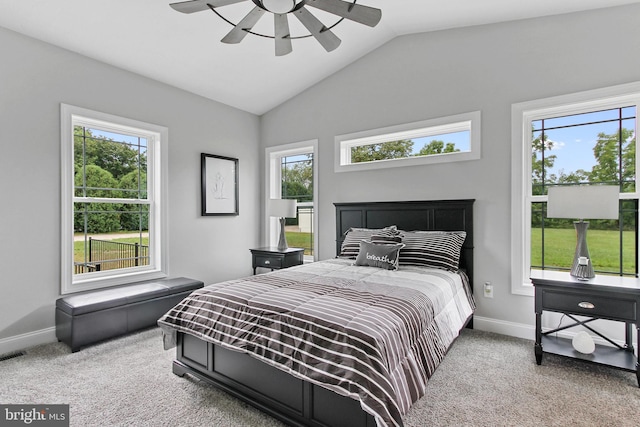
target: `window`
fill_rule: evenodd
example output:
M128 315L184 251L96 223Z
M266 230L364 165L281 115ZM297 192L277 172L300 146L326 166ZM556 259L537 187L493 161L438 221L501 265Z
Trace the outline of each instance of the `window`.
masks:
M62 294L165 276L166 266L166 251L163 245L165 232L164 215L166 196L166 162L164 153L168 134L166 128L62 104L61 108L62 126L61 144L62 164Z
M305 247L305 261L314 261L316 252L316 246L315 231L317 227L317 219L315 213L316 187L313 180L317 174L317 165L314 159L317 144L315 140L300 143L268 148L266 157L268 164L266 169L269 175L267 181L269 187L266 192L270 198L297 199L297 218L286 218L286 231L287 241L290 247ZM267 241L270 246L277 246L279 226L276 218L268 218L266 226L267 234Z
M640 103L640 85L631 85L514 105L512 112L513 117L512 214L513 293L532 294L528 278L530 269L570 270L576 242L573 220L546 218L547 190L553 186L616 184L620 189L620 216L618 220L589 220L588 244L596 274L638 275L638 195L635 179L635 173L638 157L636 150L637 108Z
M412 123L335 137L336 149L335 172L383 168L480 159L480 111L466 114Z

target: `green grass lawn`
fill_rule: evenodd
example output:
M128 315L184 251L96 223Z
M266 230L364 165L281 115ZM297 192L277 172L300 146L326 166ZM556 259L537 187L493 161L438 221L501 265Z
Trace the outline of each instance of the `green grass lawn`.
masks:
M587 230L587 243L595 271L619 272L620 235L618 231L598 230ZM545 240L544 244L545 250L545 266L570 268L572 263L576 245L576 234L574 229L547 229L545 231ZM626 230L623 234L622 250L623 254L623 271L627 273L635 273L635 232ZM542 242L540 229L532 228L531 245L532 253L531 265L538 266L542 264Z
M617 272L619 268L619 235L618 231L596 230L588 230L587 235L588 246L595 270ZM545 229L545 267L555 267L570 268L575 250L576 236L574 229ZM635 232L626 230L623 234L623 257L624 273L635 273ZM290 247L297 247L312 248L313 244L311 233L293 232L286 232L287 241ZM540 229L533 228L532 233L532 265L538 266L542 264L542 246ZM74 261L79 262L84 262L84 253L85 249L83 241L76 241L74 245ZM139 242L139 238L115 238L113 242L134 243ZM148 245L148 237L142 238L142 245ZM305 249L305 255L311 255L311 249Z
M311 255L313 246L312 237L312 233L297 232L285 231L287 242L290 247L305 248L305 255Z

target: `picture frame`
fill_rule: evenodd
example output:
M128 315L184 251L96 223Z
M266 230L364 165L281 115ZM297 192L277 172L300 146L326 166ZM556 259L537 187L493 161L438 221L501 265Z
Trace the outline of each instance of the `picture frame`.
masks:
M239 214L238 191L238 159L210 154L201 153L201 216L235 215Z

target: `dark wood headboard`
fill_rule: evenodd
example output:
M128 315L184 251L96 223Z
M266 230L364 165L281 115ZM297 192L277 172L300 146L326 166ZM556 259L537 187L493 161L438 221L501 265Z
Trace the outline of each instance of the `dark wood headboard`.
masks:
M466 272L473 285L473 204L475 200L471 199L464 200L416 201L390 202L372 202L334 203L336 210L336 254L339 254L345 233L350 227L365 228L382 228L395 224L399 229L407 231L421 230L428 231L466 231L466 239L462 249L460 265Z

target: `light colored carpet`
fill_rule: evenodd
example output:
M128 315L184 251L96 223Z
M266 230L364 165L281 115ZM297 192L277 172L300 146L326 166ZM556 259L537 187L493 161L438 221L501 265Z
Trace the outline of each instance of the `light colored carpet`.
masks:
M479 331L465 330L429 382L427 394L415 404L404 420L406 427L451 426L640 426L640 392L634 374L545 354L542 366L536 366L532 342ZM171 369L174 351L163 351L160 331L155 328L86 348L73 354L64 344L58 343L40 346L27 350L26 356L0 361L0 403L54 404L70 403L70 426L254 426L258 427L283 426L279 422L206 384L173 375Z

